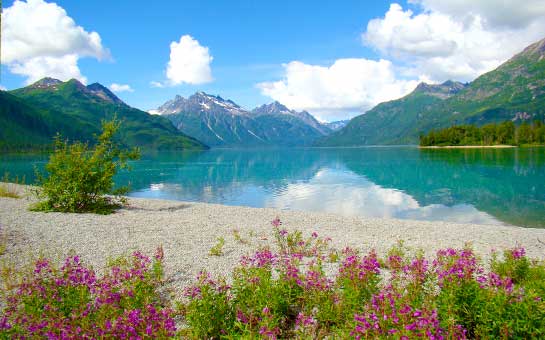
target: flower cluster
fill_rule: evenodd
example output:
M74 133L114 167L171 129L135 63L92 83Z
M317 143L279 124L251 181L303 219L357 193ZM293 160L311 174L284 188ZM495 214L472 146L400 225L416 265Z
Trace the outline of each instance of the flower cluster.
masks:
M505 251L501 257L494 254L488 270L471 249L440 249L432 260L421 255L407 255L401 247L394 247L382 258L373 249L365 254L349 247L340 252L328 246L330 240L313 233L305 239L300 231L289 232L280 228L282 222L277 218L272 224L276 243L242 258L229 279L213 277L206 272L199 272L194 285L186 287L179 303L179 314L187 326L177 334L172 311L158 293L162 280L164 251L159 248L152 259L138 252L110 267L107 274L99 277L76 256L70 256L59 269L45 259L37 261L33 270L14 290L5 292L7 297L0 319L0 338L41 338L60 339L83 338L123 338L130 339L182 337L212 339L220 338L303 339L341 338L452 339L483 338L542 338L545 332L545 263L528 259L524 248L519 247Z
M474 279L476 274L482 274L484 271L483 267L479 265L479 263L475 255L471 249L466 249L458 250L449 248L437 251L437 258L434 260L433 265L436 269L436 273L439 281L439 286L443 286L446 282L450 283L453 282L457 284L461 281Z
M80 338L134 338L175 336L176 330L172 311L161 303L157 290L162 278L157 277L152 270L150 258L136 251L129 261L122 261L123 265L111 267L108 273L98 278L94 271L84 265L78 256L69 256L60 268L56 268L49 260L43 259L36 261L33 272L21 282L14 291L8 292L7 305L1 316L0 329L0 337L65 339ZM154 267L161 267L162 256L155 256Z
M364 254L348 247L340 253L327 246L329 240L320 238L316 232L305 239L300 231L289 232L281 228L282 222L277 218L272 224L276 245L256 251L253 255L244 257L233 273L232 286L223 290L217 289L218 284L202 280L188 291L189 302L185 308L190 337L213 338L221 335L227 338L300 338L388 338L410 339L422 337L432 339L498 338L507 337L534 338L544 334L545 305L542 297L545 289L545 271L545 264L526 260L524 249L518 248L505 252L505 261L497 261L492 266L496 270L487 271L471 249L446 249L438 251L435 259L428 259L421 255L409 256L399 249L394 249L382 260L374 250ZM325 270L326 259L331 259L333 251L339 258ZM516 280L507 273L518 273Z

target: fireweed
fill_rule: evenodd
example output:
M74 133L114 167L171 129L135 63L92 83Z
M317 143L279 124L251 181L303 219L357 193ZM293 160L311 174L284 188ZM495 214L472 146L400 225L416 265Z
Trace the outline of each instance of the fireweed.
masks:
M69 256L59 269L46 259L36 261L33 272L22 280L20 284L7 294L5 306L0 317L0 338L46 338L50 339L99 338L130 338L173 337L176 331L172 310L166 307L161 300L157 290L161 284L163 253L159 247L153 259L137 252L120 266L112 266L106 274L100 277L91 269L83 264L78 256Z
M36 262L34 271L14 289L4 292L7 297L0 319L0 338L48 338L57 339L80 338L165 338L174 337L220 339L257 338L270 339L285 338L308 339L336 338L453 339L478 338L545 338L545 263L528 259L523 248L508 249L503 255L493 254L488 271L470 248L440 250L432 260L420 254L408 256L401 245L394 247L382 259L373 250L365 254L350 248L339 251L329 245L330 241L314 233L305 239L301 232L287 232L278 219L272 223L276 244L257 250L254 254L243 257L229 279L215 278L203 271L199 274L195 284L185 288L178 313L169 309L170 302L161 299L158 291L162 282L162 249L151 259L137 252L129 260L114 262L105 276L98 277L75 256L69 257L61 268L56 268L45 258ZM174 318L179 312L187 325L176 334Z
M494 255L489 270L485 270L483 264L470 249L446 249L438 251L434 259L427 259L421 254L407 256L400 245L389 251L385 258L379 258L374 251L364 254L350 248L340 251L330 248L328 239L321 238L315 233L305 239L300 231L288 232L277 218L272 223L272 230L276 243L273 247L258 249L253 255L243 257L233 272L228 286L225 279L214 280L209 274L201 273L195 285L187 288L185 292L186 300L183 310L188 326L183 335L195 338L296 338L301 339L332 338L395 338L399 339L424 338L435 339L496 338L541 338L545 336L545 263L528 260L522 247L508 250L502 256ZM333 274L325 275L326 264L333 270Z

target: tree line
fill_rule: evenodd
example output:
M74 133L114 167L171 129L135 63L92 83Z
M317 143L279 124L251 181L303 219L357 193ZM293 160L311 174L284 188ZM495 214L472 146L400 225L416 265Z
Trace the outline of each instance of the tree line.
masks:
M493 123L479 127L475 125L459 125L437 130L432 130L427 134L420 135L420 146L447 146L488 145L545 145L545 124L541 121L536 121L530 124L525 122L517 126L511 121L506 121L499 124Z

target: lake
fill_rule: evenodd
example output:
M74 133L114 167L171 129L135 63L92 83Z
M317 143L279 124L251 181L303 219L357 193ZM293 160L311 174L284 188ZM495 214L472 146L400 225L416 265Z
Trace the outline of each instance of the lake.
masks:
M142 197L297 210L328 212L351 216L450 221L487 224L512 224L527 227L545 227L545 148L423 150L413 147L368 147L364 148L311 148L250 150L217 149L201 152L159 153L143 155L142 159L132 163L133 171L120 173L115 179L118 184L131 183L130 197ZM8 172L12 175L25 176L28 184L34 180L33 167L43 169L48 157L43 155L0 155L0 173Z

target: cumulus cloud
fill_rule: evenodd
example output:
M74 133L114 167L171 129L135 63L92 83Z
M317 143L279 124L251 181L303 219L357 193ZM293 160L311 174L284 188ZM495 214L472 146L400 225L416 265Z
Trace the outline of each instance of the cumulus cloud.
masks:
M109 57L109 51L103 47L99 34L95 32L88 32L76 24L63 8L54 3L47 3L42 0L33 0L21 1L14 1L12 6L4 9L2 17L2 63L6 64L10 72L27 77L27 84L44 76L50 76L64 80L75 78L85 81L85 77L81 73L77 64L79 57L92 57L100 60Z
M114 92L134 92L134 90L127 84L121 84L113 83L108 87Z
M524 9L525 5L511 1L458 1L412 0L422 7L422 13L416 14L410 10L405 10L398 4L392 4L383 18L377 18L370 21L362 37L365 43L375 48L385 55L405 63L412 69L412 73L439 82L449 79L464 81L470 81L482 74L495 68L529 44L542 38L545 33L545 6L537 1L529 1L530 8L535 8L535 12ZM511 17L507 14L513 12Z
M357 175L350 171L340 172L327 169L316 172L315 176L305 183L290 183L278 194L264 202L266 206L282 209L301 210L313 210L325 212L330 212L347 216L361 216L375 218L397 218L423 220L437 220L450 221L458 223L496 224L502 224L489 214L480 211L470 205L462 204L451 206L447 206L440 204L435 204L423 206L411 196L399 190L382 187Z
M409 0L414 11L393 2L384 16L369 21L362 37L364 44L377 50L383 59L376 61L361 59L340 59L328 67L293 61L284 66L285 74L282 80L257 84L263 95L268 96L294 109L306 109L326 119L347 117L347 112L361 113L380 102L398 98L412 90L419 81L438 83L446 80L471 81L480 75L494 69L527 46L545 37L545 2L541 0L528 0L523 2L511 0Z
M420 5L429 11L444 13L449 15L462 22L473 16L478 16L483 19L487 27L498 27L525 28L530 22L542 20L545 15L545 2L541 0L526 0L522 2L519 0L477 0L411 0L410 2Z
M170 45L170 58L166 69L167 85L177 85L185 83L194 85L208 83L214 80L213 79L210 64L213 59L209 52L208 47L203 46L195 39L189 35L183 35L179 42L173 41ZM152 86L159 87L158 85L165 85L158 82L152 82Z
M390 61L384 60L375 61L361 58L352 58L350 59L339 59L329 66L312 65L297 61L293 61L284 65L285 73L284 79L273 82L264 82L257 85L263 95L268 96L282 103L292 109L310 111L321 119L328 120L346 117L348 113L358 113L366 110L381 102L398 98L412 91L419 82L415 80L404 80L397 77L394 67Z
M11 73L20 75L26 77L26 83L29 84L45 77L51 77L62 80L66 80L74 78L79 80L86 85L87 81L87 78L81 74L80 70L77 64L78 60L78 55L67 55L60 57L35 57L25 61L8 64L9 69Z

